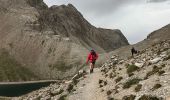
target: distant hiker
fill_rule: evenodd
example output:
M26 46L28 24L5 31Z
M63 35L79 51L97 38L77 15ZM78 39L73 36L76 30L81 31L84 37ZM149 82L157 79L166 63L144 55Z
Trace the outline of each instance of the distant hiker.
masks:
M93 73L93 69L95 65L95 63L98 58L98 54L93 50L91 50L87 58L87 63L86 61L87 65L90 60L90 73Z
M137 49L136 51L134 47L133 46L131 50L132 56L133 58L134 54L137 54Z

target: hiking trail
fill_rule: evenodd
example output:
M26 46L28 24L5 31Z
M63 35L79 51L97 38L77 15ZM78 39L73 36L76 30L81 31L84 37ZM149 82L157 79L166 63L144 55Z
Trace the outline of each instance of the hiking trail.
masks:
M101 88L99 88L99 78L100 80L102 76L100 71L99 68L95 68L94 71L95 72L91 74L87 74L85 78L81 80L80 81L77 85L76 90L67 97L68 100L107 100L107 97L105 92L101 92Z

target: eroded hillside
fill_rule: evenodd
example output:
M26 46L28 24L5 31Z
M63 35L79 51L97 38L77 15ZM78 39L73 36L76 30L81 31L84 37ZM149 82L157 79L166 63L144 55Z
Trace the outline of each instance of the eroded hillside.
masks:
M83 67L85 62L86 56L90 48L94 48L97 52L102 53L107 52L128 44L127 39L123 35L120 30L98 29L93 26L83 18L83 16L76 9L73 5L69 4L70 5L53 6L49 8L47 6L42 0L0 0L0 14L1 12L0 19L0 48L4 50L5 49L8 54L13 57L14 60L32 73L40 79L62 79L66 77L69 77L75 74L79 69ZM5 81L4 79L0 79L1 81ZM31 79L26 80L32 80Z

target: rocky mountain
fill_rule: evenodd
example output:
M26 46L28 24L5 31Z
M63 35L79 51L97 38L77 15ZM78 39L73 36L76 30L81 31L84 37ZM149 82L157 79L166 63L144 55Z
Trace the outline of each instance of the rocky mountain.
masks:
M71 4L67 5L55 6L48 8L46 4L41 0L1 0L0 3L0 48L2 52L6 51L10 59L17 63L17 69L23 69L28 71L28 74L25 79L16 74L12 74L17 76L14 80L8 73L14 72L15 66L11 66L11 70L4 72L0 73L1 78L0 81L17 81L17 77L19 81L27 80L48 79L60 79L72 76L81 68L83 67L85 62L86 56L88 52L91 48L95 49L97 52L102 53L108 52L129 44L127 40L121 32L120 30L113 30L107 29L97 28L91 25L88 21L84 19L80 12ZM8 60L2 63L6 63L8 67ZM37 77L31 77L35 75ZM29 78L29 73L31 74ZM6 68L1 69L7 69Z
M160 29L155 31L148 35L147 39L153 40L154 38L155 42L157 40L158 41L168 39L170 38L170 24L168 25L167 25Z
M170 55L170 40L165 40L163 41L155 44L142 51L137 55L136 54L134 58L130 58L125 60L121 59L117 56L113 56L109 61L102 66L101 70L103 74L104 78L100 80L102 84L102 82L106 82L108 84L104 85L100 84L100 86L107 94L109 98L112 98L120 100L169 100L170 91L169 90L170 86L169 85L169 79L170 75L169 75Z
M157 30L156 30L148 35L147 38L142 41L132 45L125 46L121 48L115 50L107 54L103 55L101 56L103 56L101 60L98 62L105 63L101 61L106 61L104 60L109 59L108 56L111 57L110 55L117 55L122 58L129 58L131 55L131 51L130 51L132 47L136 47L134 48L137 49L139 51L141 51L151 46L152 45L153 45L160 42L160 41L170 39L170 25L167 25L163 27Z

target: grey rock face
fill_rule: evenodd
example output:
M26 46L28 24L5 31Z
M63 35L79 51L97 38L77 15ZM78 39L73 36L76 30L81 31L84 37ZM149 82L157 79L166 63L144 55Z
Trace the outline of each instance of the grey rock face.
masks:
M3 48L19 63L27 69L32 72L41 79L62 79L74 75L78 70L84 66L85 59L89 49L94 48L97 52L102 53L107 52L128 44L128 42L121 32L117 30L100 29L96 28L86 21L73 5L69 4L70 5L53 6L49 9L43 0L0 0L0 13L1 11L0 20L0 28L0 48Z
M83 16L77 10L73 5L69 4L66 6L67 5L57 6L53 6L45 11L43 10L40 11L40 15L39 22L41 26L41 31L46 30L52 30L54 35L60 35L65 37L69 37L72 41L84 46L85 47L90 49L91 48L92 48L100 52L106 52L111 51L122 46L127 45L128 45L128 41L127 40L121 32L120 30L112 30L106 29L96 28L93 26L83 18Z
M160 40L165 39L169 39L170 37L170 24L168 25L167 25L160 29L155 31L148 35L147 39L151 39L149 40L155 39Z

